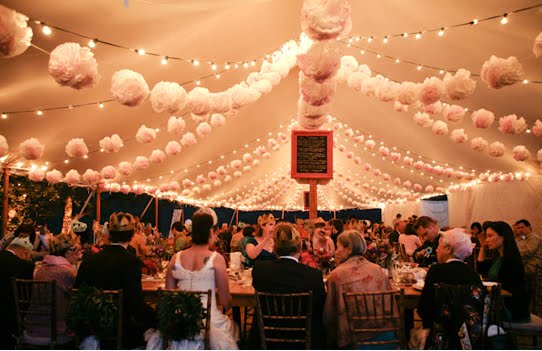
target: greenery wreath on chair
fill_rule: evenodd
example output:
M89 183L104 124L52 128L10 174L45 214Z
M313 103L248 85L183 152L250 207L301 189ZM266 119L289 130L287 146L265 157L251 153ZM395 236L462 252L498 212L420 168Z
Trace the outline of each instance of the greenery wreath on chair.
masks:
M203 321L206 317L206 310L203 306L199 294L188 293L181 291L173 291L163 290L161 294L159 303L157 307L158 328L165 340L193 340L200 332L204 327Z

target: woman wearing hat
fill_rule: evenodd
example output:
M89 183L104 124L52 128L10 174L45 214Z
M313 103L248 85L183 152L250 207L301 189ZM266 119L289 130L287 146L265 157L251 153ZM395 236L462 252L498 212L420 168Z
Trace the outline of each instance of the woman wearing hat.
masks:
M50 250L50 254L45 256L43 260L37 264L34 273L34 280L56 280L56 301L57 339L60 344L64 344L72 339L68 334L65 321L69 300L69 294L70 290L75 283L76 273L75 265L81 257L81 248L75 237L65 234L61 234L54 238ZM39 316L33 315L32 320L25 319L25 329L27 334L30 339L36 338L41 339L50 337L50 323L48 318L41 320Z
M245 267L252 267L256 260L272 260L276 259L276 255L273 252L274 241L273 240L273 236L276 224L274 216L271 214L264 214L258 218L258 227L255 234L255 237L250 238L246 238L246 245L244 250L242 251L245 262L244 263Z

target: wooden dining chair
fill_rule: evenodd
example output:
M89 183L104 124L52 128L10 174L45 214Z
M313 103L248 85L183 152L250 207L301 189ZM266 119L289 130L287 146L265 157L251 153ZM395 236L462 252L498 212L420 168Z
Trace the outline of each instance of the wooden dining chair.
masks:
M347 316L351 345L355 349L360 346L363 347L381 345L403 349L407 348L404 323L404 289L388 291L360 293L343 293L343 297ZM371 339L381 333L389 333L385 340L376 341Z
M400 256L399 256L403 262L413 262L413 258L407 254L406 249L404 244L400 243L399 246L400 252Z
M312 317L313 301L312 292L300 293L282 294L266 293L256 291L256 298L257 303L256 310L261 346L262 349L274 348L285 349L292 349L302 347L306 349L311 349L311 341Z

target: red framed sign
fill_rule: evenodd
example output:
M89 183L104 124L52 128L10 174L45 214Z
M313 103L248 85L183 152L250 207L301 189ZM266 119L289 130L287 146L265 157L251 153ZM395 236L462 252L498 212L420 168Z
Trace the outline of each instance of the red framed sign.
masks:
M291 171L291 177L299 179L333 179L333 131L308 131L294 130L292 133L292 148Z

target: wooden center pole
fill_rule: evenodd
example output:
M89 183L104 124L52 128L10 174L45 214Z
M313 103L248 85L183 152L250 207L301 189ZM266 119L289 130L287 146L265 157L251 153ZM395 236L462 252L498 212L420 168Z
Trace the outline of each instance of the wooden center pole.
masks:
M309 219L315 220L317 217L317 179L309 179L310 190L309 191Z
M6 164L4 168L4 179L3 200L3 206L2 227L2 233L1 237L7 235L8 214L9 208L8 209L9 191L9 169Z
M99 185L98 184L96 191L96 220L98 224L100 224L101 216L101 190Z
M155 227L158 228L159 220L159 200L157 196L155 198Z

